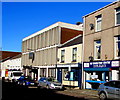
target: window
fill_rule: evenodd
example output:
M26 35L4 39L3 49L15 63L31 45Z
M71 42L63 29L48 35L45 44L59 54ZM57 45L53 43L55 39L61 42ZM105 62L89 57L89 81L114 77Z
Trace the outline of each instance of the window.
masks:
M77 48L73 48L73 54L72 61L75 62L77 61Z
M115 39L115 57L116 59L120 58L120 35L118 36L116 36Z
M120 7L116 9L116 25L120 24Z
M120 88L120 81L116 81L116 88Z
M75 68L72 68L71 71L68 71L68 69L64 69L63 79L66 80L74 81L78 81L78 79L79 69Z
M101 59L101 40L98 40L94 41L94 59L97 60Z
M65 50L61 50L61 63L64 63L65 59Z
M105 86L114 87L115 84L114 83L110 81L111 82L108 82L104 84Z
M79 69L75 68L72 68L71 71L72 74L73 72L73 81L78 81ZM70 78L71 80L71 77Z
M68 69L64 69L63 79L65 80L69 80L70 76L70 71L69 73Z
M111 81L106 83L103 85L116 88L120 88L120 81Z
M101 31L101 27L102 17L103 16L99 15L97 16L96 17L96 31Z

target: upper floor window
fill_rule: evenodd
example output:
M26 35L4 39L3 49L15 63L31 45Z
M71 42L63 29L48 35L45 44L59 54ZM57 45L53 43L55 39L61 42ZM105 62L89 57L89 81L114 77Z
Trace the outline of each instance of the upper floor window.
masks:
M102 15L98 15L97 17L96 15L96 31L101 31L101 27L102 19Z
M94 59L97 60L101 59L101 40L95 40L94 43Z
M73 52L72 61L75 62L77 61L77 47L75 48L73 48Z
M118 36L116 36L115 39L115 58L120 58L120 35Z
M116 8L116 25L119 25L120 23L120 7L118 8Z
M61 50L61 62L64 63L65 59L65 50Z

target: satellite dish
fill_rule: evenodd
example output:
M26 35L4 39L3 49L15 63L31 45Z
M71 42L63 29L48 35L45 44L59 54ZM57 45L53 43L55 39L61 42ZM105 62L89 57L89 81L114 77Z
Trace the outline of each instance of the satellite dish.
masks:
M90 26L90 30L94 29L94 24L90 23L89 26Z

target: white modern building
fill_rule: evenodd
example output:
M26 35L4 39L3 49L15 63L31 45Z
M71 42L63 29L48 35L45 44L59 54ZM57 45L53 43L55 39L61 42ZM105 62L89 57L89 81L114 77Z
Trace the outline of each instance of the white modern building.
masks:
M1 61L1 67L0 65L1 69L1 77L3 77L8 78L9 74L14 71L22 71L21 62L21 53L19 52L15 53L17 52L11 52L5 51L2 53L3 59Z

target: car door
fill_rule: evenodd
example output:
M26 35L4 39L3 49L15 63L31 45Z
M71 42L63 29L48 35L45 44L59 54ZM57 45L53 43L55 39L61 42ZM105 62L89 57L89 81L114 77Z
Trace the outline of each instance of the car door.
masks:
M47 83L47 79L45 77L43 81L43 86L46 87Z
M118 98L120 100L120 88L115 88L115 98Z
M120 100L120 81L116 81L115 88L115 92L116 98L118 98Z
M105 84L105 90L108 95L108 98L118 98L116 97L116 93L115 82L114 81L110 81L112 82L107 82L109 83Z

